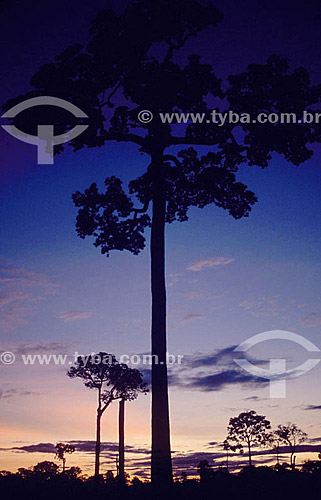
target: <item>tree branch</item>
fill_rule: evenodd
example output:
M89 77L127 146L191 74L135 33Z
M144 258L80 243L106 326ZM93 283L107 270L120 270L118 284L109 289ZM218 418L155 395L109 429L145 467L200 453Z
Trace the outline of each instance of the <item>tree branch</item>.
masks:
M117 91L120 87L122 83L122 80L120 80L116 85L109 95L108 96L106 101L99 105L100 108L105 107L103 106L108 105L109 107L113 107L114 106L112 102L111 104L111 99L113 96Z
M113 398L109 398L108 400L101 409L101 413L105 413L104 412L111 403L113 400Z
M143 213L147 212L149 205L149 200L147 200L142 208L136 208L132 209L132 212L134 212L134 220L138 219L137 218L137 214L142 213Z
M173 56L174 51L176 51L183 47L188 38L196 35L198 30L190 30L181 41L181 42L176 45L172 42L168 40L167 41L167 42L169 46L167 53L162 63L162 65L166 64L169 60L170 61Z
M164 155L163 158L163 160L168 161L174 161L172 162L176 164L175 165L179 168L181 167L181 163L179 161L175 156L171 155Z

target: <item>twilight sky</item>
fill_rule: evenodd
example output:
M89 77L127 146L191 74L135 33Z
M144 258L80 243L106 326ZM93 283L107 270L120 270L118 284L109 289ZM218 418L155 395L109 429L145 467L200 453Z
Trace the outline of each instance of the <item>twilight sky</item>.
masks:
M36 165L36 148L16 140L0 129L1 224L0 235L0 351L15 352L16 362L10 366L0 365L0 469L16 470L53 457L52 445L59 441L74 441L78 451L67 460L70 465L80 465L86 474L91 472L93 461L95 394L82 386L81 380L69 380L65 374L75 350L84 355L101 349L119 355L149 352L150 342L150 295L148 246L138 257L124 252L113 253L108 260L87 240L79 240L74 229L76 212L70 196L73 192L87 188L94 181L102 187L104 178L113 174L127 182L144 171L148 161L134 145L108 144L104 148L74 153L68 149L49 166ZM297 168L275 156L267 170L243 167L238 176L259 198L249 218L236 221L216 207L190 210L190 222L167 226L168 333L170 353L184 355L182 364L171 369L171 421L175 468L195 468L202 456L219 463L223 458L218 444L224 440L228 419L245 409L253 409L266 415L275 425L293 420L309 434L310 439L297 457L299 462L321 449L319 366L306 375L287 382L287 398L270 400L267 383L246 376L233 361L232 348L254 334L270 330L288 330L304 336L321 349L320 258L321 148L316 146L314 158ZM320 82L321 61L319 56L321 6L318 1L292 2L260 2L259 10L254 0L236 2L220 0L214 4L224 12L224 20L217 29L207 31L188 45L186 52L200 52L203 61L212 62L220 78L241 71L250 62L263 62L274 52L288 57L292 68L303 65L310 71L314 82ZM69 43L86 42L89 20L102 7L119 6L125 2L96 0L68 3L58 0L49 8L39 0L21 1L1 2L0 12L2 17L0 86L1 103L27 90L29 79L41 64L49 61ZM127 437L129 466L136 470L146 464L150 438L149 396L140 396L138 400L127 405ZM287 357L289 367L297 366L308 357L302 348L279 341L253 349L252 356L266 361L272 357ZM104 417L102 469L115 468L117 433L117 407L115 403ZM29 354L69 354L65 366L24 366L20 355ZM259 455L257 460L275 459L268 455Z

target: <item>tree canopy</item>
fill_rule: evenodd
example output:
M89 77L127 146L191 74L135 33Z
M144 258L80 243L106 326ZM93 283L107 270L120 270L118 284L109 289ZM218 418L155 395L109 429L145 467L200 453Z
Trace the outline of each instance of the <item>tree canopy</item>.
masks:
M271 424L269 420L267 420L265 416L257 414L253 409L242 413L235 417L230 418L227 430L227 436L226 441L231 449L233 450L239 449L242 453L245 446L248 448L250 466L252 464L252 457L251 452L253 445L263 446L269 443L271 434L270 430L271 428Z

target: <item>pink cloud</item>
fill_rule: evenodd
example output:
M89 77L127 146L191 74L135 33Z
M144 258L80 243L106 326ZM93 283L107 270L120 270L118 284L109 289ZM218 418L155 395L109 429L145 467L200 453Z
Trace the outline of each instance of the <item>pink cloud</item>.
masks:
M6 332L14 331L18 327L27 323L31 313L38 308L41 302L45 300L47 295L56 295L58 286L50 281L48 276L20 268L15 268L2 261L0 264L0 326Z
M84 319L89 319L92 315L92 311L87 311L71 310L73 311L69 311L58 313L58 318L64 320L62 321L69 322Z
M321 326L321 315L314 313L312 313L307 316L302 318L301 317L301 321L305 327L314 327Z
M188 314L181 320L179 324L182 326L192 321L200 319L204 319L205 317L204 315L200 314Z
M233 258L229 258L214 256L216 257L213 257L202 259L196 262L187 268L189 270L199 272L197 271L201 271L206 268L213 268L227 265L235 261L235 259Z

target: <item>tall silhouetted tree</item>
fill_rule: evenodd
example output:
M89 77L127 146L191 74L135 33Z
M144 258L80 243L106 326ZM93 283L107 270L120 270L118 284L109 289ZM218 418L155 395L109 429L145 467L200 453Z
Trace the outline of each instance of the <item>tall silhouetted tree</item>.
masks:
M209 113L209 102L215 102L221 111L247 112L255 115L260 112L294 112L300 114L319 100L320 88L311 86L308 73L300 68L291 73L286 61L276 56L269 58L266 64L253 64L243 73L229 78L224 91L210 64L202 64L198 55L190 54L185 64L186 43L206 27L218 25L223 17L213 5L205 5L195 0L138 0L133 2L119 15L111 10L102 11L93 21L90 32L91 40L85 48L79 45L70 46L51 63L43 66L31 81L33 91L6 104L5 110L25 98L41 95L57 96L78 105L90 117L88 130L70 143L77 150L86 147L101 147L108 141L131 142L150 159L145 173L129 183L129 195L123 189L121 181L113 176L105 178L105 192L100 193L95 183L83 193L74 193L73 200L78 209L77 230L80 237L95 236L94 245L108 256L111 250L127 250L137 255L145 246L144 230L151 226L152 354L157 356L159 363L152 364L152 482L159 484L172 482L166 350L165 223L188 221L188 209L192 206L201 208L213 204L227 211L236 220L248 215L257 198L244 184L236 180L236 174L241 164L267 166L273 153L278 153L297 166L312 156L306 145L320 140L319 126L311 124L254 124L246 120L221 125L207 122L178 125L162 122L159 113L188 112ZM148 109L153 113L154 119L143 123L138 120L139 111ZM200 155L192 146L210 146L210 152ZM54 147L57 153L63 149L63 145ZM189 146L178 153L178 146ZM133 159L126 157L124 163ZM179 49L184 57L179 58Z
M263 415L259 415L253 410L241 413L236 417L230 418L227 430L228 431L226 441L235 449L243 451L244 445L248 450L249 465L252 466L252 449L253 445L264 446L270 442L271 436L270 430L271 428L271 423Z
M148 391L147 385L143 380L143 375L139 370L130 368L125 364L121 364L122 368L117 381L117 391L119 398L119 454L118 477L119 484L126 484L125 467L125 402L134 400L138 397L139 393L147 393Z
M96 438L95 461L95 476L99 476L101 439L101 420L104 413L109 406L114 400L119 399L119 394L117 388L117 384L120 372L122 371L122 365L119 364L114 355L103 352L86 356L79 356L73 366L68 370L67 375L72 378L81 378L85 386L88 388L97 390L97 396L98 402L96 420Z
M286 445L290 448L290 464L292 468L295 468L295 453L298 445L305 441L308 437L306 433L299 428L296 424L290 423L285 424L287 425L279 425L275 431L275 435L279 437L280 442Z
M56 457L60 460L62 461L63 468L63 472L65 472L66 456L66 454L71 454L75 452L75 447L71 445L62 443L57 443L55 447L56 449Z

